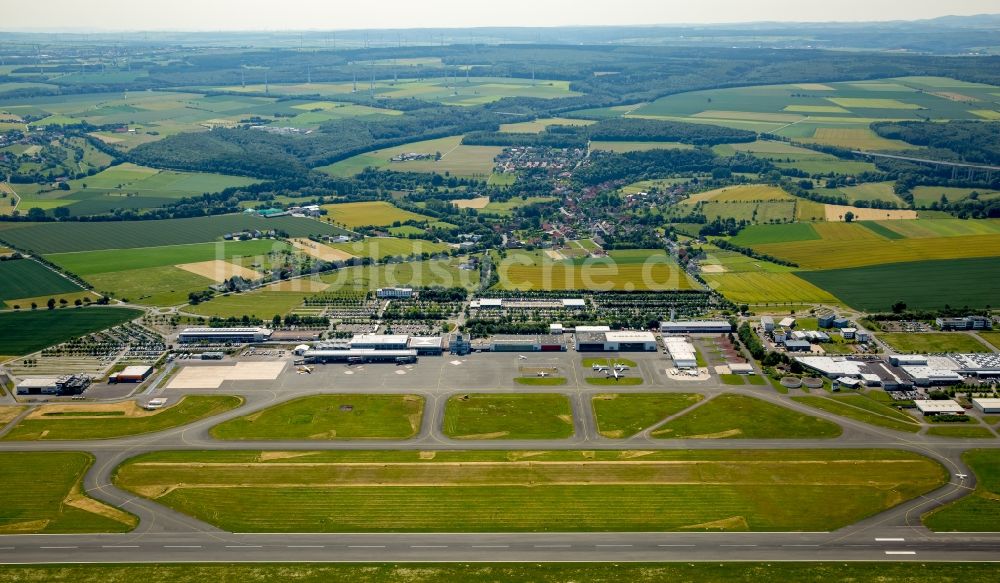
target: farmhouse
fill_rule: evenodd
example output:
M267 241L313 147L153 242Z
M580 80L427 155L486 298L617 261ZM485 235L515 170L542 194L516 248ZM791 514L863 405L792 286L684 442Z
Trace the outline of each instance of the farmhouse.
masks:
M1000 399L996 398L973 398L972 402L975 408L985 414L1000 414Z
M919 411L925 416L944 415L964 415L965 411L963 407L953 400L948 399L946 400L914 400L914 404Z
M585 332L577 331L575 335L577 352L604 352L635 351L655 352L657 348L656 336L652 333L645 331L615 331Z
M708 333L725 333L732 332L733 328L730 322L723 320L715 321L675 321L661 322L660 327L661 334Z
M250 327L246 328L186 328L178 335L178 343L193 343L197 342L208 343L245 343L262 342L268 340L272 334L271 330L258 327Z

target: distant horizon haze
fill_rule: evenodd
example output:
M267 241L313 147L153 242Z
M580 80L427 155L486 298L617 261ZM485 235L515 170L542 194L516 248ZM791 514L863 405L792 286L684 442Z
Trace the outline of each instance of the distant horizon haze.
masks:
M13 3L5 8L0 30L11 32L89 33L139 31L239 32L244 31L307 31L385 29L597 26L718 25L770 23L834 23L926 20L946 16L969 16L1000 13L997 0L955 0L946 4L924 0L879 2L844 0L834 3L811 0L760 0L753 2L734 0L703 0L693 5L661 0L621 0L612 6L590 0L574 3L572 7L525 0L508 0L497 4L456 0L385 0L372 6L315 0L287 0L277 3L260 0L245 0L238 3L222 0L173 0L166 11L148 0L102 0L98 6L73 0L44 0L34 3Z

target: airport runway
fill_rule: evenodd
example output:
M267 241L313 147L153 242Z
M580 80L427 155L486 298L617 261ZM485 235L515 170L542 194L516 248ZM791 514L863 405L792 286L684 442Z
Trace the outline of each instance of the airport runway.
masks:
M946 561L1000 561L1000 534L933 534L921 525L921 514L967 494L975 487L975 479L960 457L969 448L1000 447L994 440L952 439L895 432L838 417L801 405L765 387L736 387L705 383L664 387L654 384L625 388L581 386L578 381L567 387L514 387L499 383L492 388L468 386L491 383L501 369L489 363L479 375L467 370L452 382L449 362L425 359L441 369L412 375L420 382L402 382L392 366L344 377L342 367L329 367L322 376L285 374L275 383L255 382L223 387L213 393L243 395L247 403L236 410L182 427L148 435L109 440L72 442L0 442L0 451L88 451L97 459L83 481L88 495L137 515L141 522L134 532L116 535L0 535L0 563L118 562L403 561L863 561L881 560ZM124 460L151 451L194 449L239 450L424 450L681 449L819 449L827 448L885 448L909 450L936 459L950 471L951 482L934 492L833 533L535 533L279 534L232 534L115 487L112 483L113 470ZM709 399L724 392L746 394L839 423L845 430L838 439L668 440L650 438L648 430L630 439L612 440L599 435L590 412L589 398L608 391L643 392L680 389L701 392ZM217 441L208 434L211 426L303 395L322 393L411 393L426 398L425 413L419 433L414 439L399 441ZM574 436L564 440L478 441L449 439L441 430L445 402L450 396L479 390L560 393L569 396L574 412ZM651 375L650 363L639 363L643 376Z

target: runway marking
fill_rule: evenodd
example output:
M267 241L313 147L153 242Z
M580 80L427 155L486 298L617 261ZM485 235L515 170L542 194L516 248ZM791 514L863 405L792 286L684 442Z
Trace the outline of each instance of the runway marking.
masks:
M0 550L13 550L16 548L14 547L0 547Z
M139 545L102 545L101 549L102 548L108 549L127 548L140 548Z
M905 542L905 538L875 538L874 540L877 542Z
M163 549L164 548L183 549L199 548L203 548L202 547L201 545L164 545Z
M351 549L351 548L358 549L381 548L386 548L385 545L349 545L348 548Z
M916 551L885 551L886 556L887 555L916 555Z
M634 545L628 544L597 544L594 546L599 547L631 547Z
M76 549L80 547L76 546L41 546L40 549L47 549L45 550L54 549Z
M848 544L843 546L848 547L870 547L874 545L864 544Z
M233 549L239 549L258 548L262 548L262 545L226 545L225 549L226 548Z

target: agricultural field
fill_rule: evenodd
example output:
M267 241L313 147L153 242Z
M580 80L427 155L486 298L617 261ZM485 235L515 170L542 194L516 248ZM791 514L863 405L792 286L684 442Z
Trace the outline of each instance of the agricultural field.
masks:
M787 273L763 272L734 272L732 273L704 273L703 277L712 289L716 290L734 303L761 304L775 304L798 303L836 305L841 303L838 297L826 290L830 288L815 285L805 275L812 272Z
M730 394L723 394L708 401L687 413L666 423L652 432L653 437L664 439L760 439L831 438L839 436L842 431L840 427L828 421L807 415L752 397Z
M915 208L924 208L928 207L934 203L940 203L943 197L950 203L960 202L969 198L975 194L976 198L984 201L993 200L1000 197L1000 191L985 189L959 188L932 186L934 187L922 186L917 186L912 189Z
M827 83L822 90L795 85L756 86L698 91L668 96L634 109L607 113L611 115L707 123L772 133L803 142L868 150L896 150L914 147L906 143L882 138L869 129L869 123L882 120L914 120L925 118L934 120L981 119L975 104L953 100L939 88L928 87L922 78L901 78L856 82ZM971 98L991 102L999 88L982 85L957 89Z
M554 80L529 80L505 77L471 77L467 78L391 79L374 79L374 93L388 105L392 106L392 99L412 98L452 105L479 105L492 102L507 97L524 97L548 99L581 95L569 89L569 82ZM354 85L350 82L337 83L312 83L288 84L270 83L268 87L271 94L291 96L320 96L333 99L353 93ZM263 78L245 86L238 85L209 87L204 89L232 92L264 93ZM369 81L359 81L358 89L367 91L373 85Z
M730 156L738 152L749 153L758 158L770 160L779 168L795 168L810 174L824 174L832 172L839 174L854 175L869 171L874 172L876 168L873 163L839 159L832 155L783 142L758 140L757 142L719 145L713 148L719 155Z
M217 192L233 187L245 186L257 183L254 179L227 175L160 170L127 163L108 168L92 176L68 181L71 190L66 191L42 185L19 185L18 192L22 199L18 207L23 213L34 206L48 210L65 207L73 216L107 213L115 209L145 209L158 208L182 198Z
M11 429L2 439L17 441L107 439L157 432L181 426L225 412L240 406L243 402L240 396L186 396L164 408L148 412L133 401L105 404L67 404L47 405L36 409Z
M921 428L921 424L912 417L894 408L862 395L842 395L829 397L811 396L791 397L797 402L846 418L876 426L904 432L917 433Z
M222 241L182 245L174 245L144 248L121 249L110 252L104 250L61 253L47 255L46 259L73 273L83 277L96 274L169 266L216 260L240 262L244 258L251 261L270 253L287 251L293 248L282 241L262 239L246 241Z
M597 123L592 120L588 120L564 118L544 118L532 121L507 124L501 124L499 131L506 133L532 133L537 134L541 133L551 126L557 125L576 126L585 126Z
M629 250L625 251L611 251L607 258L554 261L541 252L510 252L498 266L499 287L503 289L542 290L570 290L577 289L600 290L675 290L698 289L698 284L685 273L665 252L657 250Z
M420 255L425 253L433 255L451 250L446 244L418 239L404 239L389 237L367 237L362 240L348 243L333 244L328 246L355 257L368 257L376 260L380 260L389 257L408 257L412 255Z
M232 214L208 217L139 221L87 222L0 223L0 240L21 248L44 254L111 249L130 249L209 242L219 240L226 234L246 230L282 230L292 237L305 237L311 235L341 235L343 230L316 220L286 216L269 219L243 214Z
M2 452L0 456L0 487L4 492L3 514L0 518L0 534L21 534L118 533L131 531L139 522L136 517L92 498L84 493L82 484L84 475L94 461L93 455L79 452Z
M501 216L508 216L513 213L513 209L539 203L553 202L558 199L553 197L537 196L535 197L523 196L521 197L513 197L506 201L492 201L480 209L478 209L481 214Z
M566 396L554 394L470 394L450 397L445 406L443 430L446 435L455 439L564 439L572 436L574 430L570 402Z
M621 393L596 395L591 400L598 433L605 437L617 439L630 437L683 410L697 403L703 399L702 395L686 393L650 393L644 394Z
M149 268L92 274L84 277L97 291L123 301L146 306L174 306L187 303L190 293L204 291L217 282L212 279L171 266Z
M974 336L963 333L934 332L936 333L885 333L879 334L879 338L901 353L917 353L921 354L936 353L983 353L992 352Z
M989 304L995 305L993 298L1000 297L1000 283L994 275L1000 271L1000 259L996 258L908 262L834 270L797 272L797 276L822 289L827 290L848 305L857 309L868 311L888 311L897 301L903 301L911 309L940 309L946 305L982 308Z
M211 434L215 439L232 440L312 440L377 439L407 439L414 436L420 428L424 405L423 397L412 395L329 395L325 394L299 398L241 417L224 422L211 429Z
M0 261L0 302L51 295L66 294L83 291L79 285L36 261L28 259Z
M338 289L351 288L361 291L373 290L382 287L463 287L467 289L476 289L480 282L480 269L467 270L458 268L469 258L451 258L447 259L350 267L326 273L320 276L321 281Z
M12 356L29 354L47 347L114 326L140 317L142 312L134 309L118 308L88 307L84 308L67 308L51 310L43 309L27 311L0 313L0 330L5 331L0 336L0 355Z
M485 178L491 174L494 166L494 159L501 153L502 148L490 146L473 146L461 144L462 135L410 143L365 153L316 169L332 176L343 177L354 176L369 167L404 172L422 172L443 174L448 173L455 176ZM412 153L429 156L428 158L408 161L392 162L392 158Z
M345 203L325 205L321 208L327 211L326 220L343 226L350 229L365 226L389 226L396 222L419 221L433 221L433 218L403 210L387 202L381 201Z
M794 197L778 187L766 185L743 185L727 187L696 194L686 199L683 203L687 205L709 201L714 202L751 203L795 201Z
M1000 507L997 503L997 499L1000 494L1000 450L981 449L968 451L962 454L962 459L975 473L977 484L975 491L971 494L922 516L924 524L933 531L988 532L996 531L996 526L1000 520Z
M612 451L350 452L300 451L293 457L250 451L159 452L132 458L116 471L115 485L232 532L368 532L695 531L828 531L852 523L941 486L948 474L938 463L917 454L896 450L692 451L677 450L652 452Z
M891 182L880 182L876 183L865 183L854 186L831 189L819 189L817 192L824 195L843 196L847 204L853 204L859 201L878 201L897 204L900 208L907 207L906 203L896 195L893 189L895 183Z

